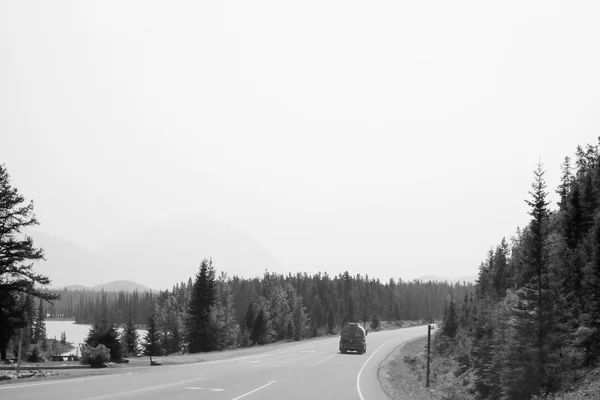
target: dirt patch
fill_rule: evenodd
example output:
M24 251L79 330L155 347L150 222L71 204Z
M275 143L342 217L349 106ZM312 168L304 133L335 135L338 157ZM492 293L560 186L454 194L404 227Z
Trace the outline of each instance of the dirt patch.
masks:
M383 389L390 398L395 400L398 399L434 400L439 398L433 390L425 387L425 377L415 372L410 366L417 356L424 351L427 342L427 338L421 338L402 344L392 351L380 365L379 370L379 380Z

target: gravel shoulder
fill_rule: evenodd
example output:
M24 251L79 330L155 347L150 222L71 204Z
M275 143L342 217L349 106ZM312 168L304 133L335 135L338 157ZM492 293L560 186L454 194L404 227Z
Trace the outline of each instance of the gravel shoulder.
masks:
M425 377L419 375L412 371L409 365L405 360L415 357L424 351L427 342L427 338L420 338L401 345L394 349L379 366L379 380L382 387L391 400L402 399L431 400L440 398L434 392L425 387Z

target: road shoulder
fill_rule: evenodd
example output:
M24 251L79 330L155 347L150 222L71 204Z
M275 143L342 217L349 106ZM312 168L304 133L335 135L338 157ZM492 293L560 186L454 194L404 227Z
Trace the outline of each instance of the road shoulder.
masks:
M390 399L402 399L407 398L419 400L431 400L439 398L425 387L425 380L413 372L405 360L411 359L423 352L426 344L427 337L413 340L402 344L394 349L381 363L379 367L378 376L381 386Z

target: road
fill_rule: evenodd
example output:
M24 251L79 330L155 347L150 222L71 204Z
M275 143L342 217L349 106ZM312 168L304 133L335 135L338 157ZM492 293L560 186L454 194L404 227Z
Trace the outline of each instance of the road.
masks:
M0 399L23 400L27 399L62 400L102 400L106 399L141 400L185 400L198 399L217 400L264 399L268 400L329 399L388 400L378 381L378 366L392 350L407 341L427 334L427 327L421 326L397 330L369 333L367 337L367 353L360 355L354 353L340 354L338 350L338 338L326 338L291 344L280 349L257 355L210 362L141 368L130 368L121 373L73 379L0 385Z

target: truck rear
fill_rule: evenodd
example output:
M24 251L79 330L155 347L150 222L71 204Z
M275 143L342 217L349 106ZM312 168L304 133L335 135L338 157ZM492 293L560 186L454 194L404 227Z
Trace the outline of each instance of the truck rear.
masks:
M348 351L355 351L361 354L366 353L366 336L367 334L365 329L359 325L355 323L351 323L341 329L341 333L339 345L339 350L341 353L345 353Z

